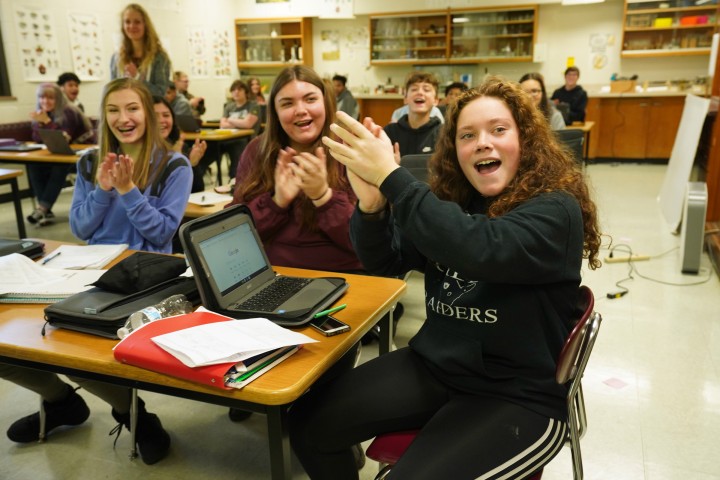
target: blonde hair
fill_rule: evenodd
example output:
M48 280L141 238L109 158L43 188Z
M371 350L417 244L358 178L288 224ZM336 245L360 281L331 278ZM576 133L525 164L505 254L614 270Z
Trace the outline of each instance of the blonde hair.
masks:
M133 63L133 54L134 54L132 42L125 32L124 27L124 18L127 12L131 10L137 12L142 17L144 25L143 50L143 55L137 70L146 74L150 71L153 59L158 55L163 55L169 58L162 46L155 28L146 10L140 5L135 3L131 3L124 8L120 16L120 26L123 37L119 52L117 68L118 70L117 74L122 76L127 64Z
M167 142L161 137L157 119L154 110L154 103L149 90L141 81L129 78L119 78L108 83L103 92L101 107L100 130L98 161L94 163L92 170L92 178L95 178L98 164L109 153L119 153L120 143L110 129L107 119L107 102L110 94L127 89L134 91L139 96L145 118L145 131L142 139L143 141L138 158L133 158L134 163L133 170L133 181L142 192L151 182L151 172L150 167L153 154L159 152L160 164L153 169L156 175L163 171L171 155Z

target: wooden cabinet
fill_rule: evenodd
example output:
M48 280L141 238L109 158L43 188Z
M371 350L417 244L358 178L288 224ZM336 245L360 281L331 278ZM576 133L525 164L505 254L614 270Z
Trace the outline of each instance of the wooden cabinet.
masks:
M537 27L537 6L528 7L509 7L495 10L491 9L451 12L451 60L489 62L505 62L510 61L527 62L532 61Z
M635 160L644 159L668 159L671 154L684 106L685 96L669 97L603 98L599 100L594 120L598 131L591 156L598 158L625 159Z
M235 22L238 68L246 69L251 68L283 67L298 63L311 66L313 61L312 44L312 18L286 18L284 19L237 19Z
M625 0L623 39L621 57L636 57L682 55L708 55L711 49L712 35L718 31L718 0Z
M487 62L532 61L537 28L537 6L466 9L453 9L427 12L407 12L391 14L370 14L370 60L372 65L429 64L463 64Z

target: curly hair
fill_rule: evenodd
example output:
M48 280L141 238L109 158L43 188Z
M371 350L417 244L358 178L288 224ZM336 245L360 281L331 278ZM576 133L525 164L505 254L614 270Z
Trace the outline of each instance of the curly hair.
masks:
M290 144L290 138L281 125L275 103L276 98L282 88L293 81L307 82L318 88L322 94L325 113L325 120L321 134L317 137L312 145L306 146L306 151L314 152L318 146L324 148L327 159L327 178L330 188L351 191L344 167L332 158L321 140L324 135L335 138L329 129L335 118L335 95L331 87L323 81L313 69L299 64L282 70L275 79L268 100L266 128L259 138L260 143L256 159L252 164L247 177L238 185L240 201L247 201L264 193L274 191L274 174L278 155L281 149ZM308 197L301 198L302 223L306 228L316 229L316 208Z
M589 268L594 269L601 267L598 257L601 241L601 237L596 206L592 200L583 174L569 151L559 144L543 115L533 104L532 99L515 83L495 76L487 78L484 83L463 93L454 105L447 110L445 122L434 153L430 161L430 183L432 191L441 199L455 202L466 208L479 193L466 178L458 162L455 140L460 112L473 101L482 97L491 97L499 99L508 107L518 128L520 145L520 155L518 171L504 191L489 201L488 217L499 217L530 199L547 192L563 191L574 197L578 202L582 211L584 234L583 257L588 259Z

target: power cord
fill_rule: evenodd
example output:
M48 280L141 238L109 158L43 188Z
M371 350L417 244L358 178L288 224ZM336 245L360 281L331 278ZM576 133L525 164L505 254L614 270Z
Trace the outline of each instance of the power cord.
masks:
M626 244L617 244L611 248L608 256L612 259L615 249L628 254L628 276L620 280L615 285L621 290L613 292L608 292L606 295L608 299L615 299L620 298L629 293L629 289L621 284L635 279L633 272L639 277L646 280L665 285L674 286L695 286L703 284L709 281L712 277L712 271L708 269L708 274L706 278L695 282L679 283L666 281L650 277L642 274L637 268L633 259L633 252L631 247ZM673 248L657 255L650 256L650 259L659 258L679 249L679 247L673 247Z

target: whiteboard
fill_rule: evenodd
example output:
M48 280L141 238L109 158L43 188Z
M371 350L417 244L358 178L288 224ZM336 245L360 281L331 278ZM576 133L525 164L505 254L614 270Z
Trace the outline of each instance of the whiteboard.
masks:
M682 210L687 183L690 179L691 172L702 129L711 100L688 94L686 98L681 121L676 136L668 166L658 197L661 211L670 229L674 233L678 232L682 218Z

